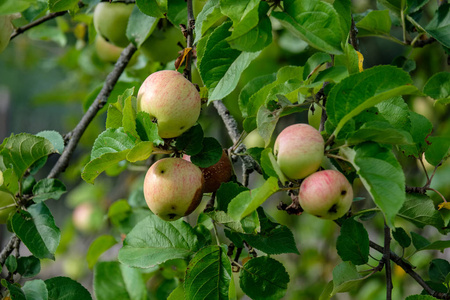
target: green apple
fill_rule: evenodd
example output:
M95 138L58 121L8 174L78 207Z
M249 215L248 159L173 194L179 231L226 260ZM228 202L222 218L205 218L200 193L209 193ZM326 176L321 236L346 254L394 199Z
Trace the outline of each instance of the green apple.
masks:
M1 170L0 173L0 186L3 185L4 180L3 176L3 172Z
M126 32L128 21L135 4L128 4L121 2L101 2L95 7L93 18L94 26L97 32L106 40L119 47L125 47L130 43L126 36Z
M228 156L224 150L219 161L215 164L209 167L205 168L200 168L203 174L205 182L204 185L203 192L208 193L216 192L219 188L221 184L230 180L233 173L233 168L230 160ZM190 161L190 156L184 154L183 159Z
M263 148L265 147L265 142L264 140L259 133L257 129L255 129L248 134L243 141L243 143L246 147L247 149L256 147Z
M203 174L199 168L193 164L181 158L164 158L153 164L147 172L144 181L143 189L146 202L151 211L162 219L168 221L176 220L193 212L201 202L204 180Z
M321 165L324 154L324 141L319 131L307 124L295 124L285 128L278 136L275 142L274 149L274 154L277 159L277 162L282 172L289 178L294 180L304 178L317 170Z
M8 15L0 15L0 54L6 48L9 43L11 34L12 33L14 28L13 27L11 23L12 16Z
M13 195L5 191L1 190L0 191L0 224L6 224L7 221L9 216L16 210L16 206L9 207L4 209L4 207L6 207L10 205L15 203Z
M96 52L98 56L102 61L107 62L114 63L119 59L120 55L124 48L118 47L106 41L101 35L97 35L95 39L95 46Z
M185 38L182 33L180 28L178 28L168 23L167 26L162 26L162 28L157 28L147 39L142 45L140 49L144 55L154 62L159 62L165 64L176 59L179 55L179 51L183 49L177 44L180 42L185 45Z
M314 111L310 109L308 111L308 121L309 125L313 126L314 128L318 130L320 126L321 120L322 111L322 107L314 103L313 105L314 109Z
M176 71L165 70L156 72L147 77L138 91L137 102L138 111L143 111L149 113L152 118L156 119L158 126L158 132L161 138L172 138L177 137L194 125L197 121L199 117L201 108L201 100L200 95L195 86L181 74Z
M323 170L315 173L307 177L302 183L299 190L299 203L305 212L322 219L334 220L339 218L346 214L350 208L353 200L353 190L351 185L343 174L334 170Z

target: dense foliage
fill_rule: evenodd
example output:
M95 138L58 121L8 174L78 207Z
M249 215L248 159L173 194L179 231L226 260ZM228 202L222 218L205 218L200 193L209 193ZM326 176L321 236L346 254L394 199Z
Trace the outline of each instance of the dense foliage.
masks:
M450 261L445 255L450 242L444 238L449 233L450 163L450 109L450 5L445 1L380 0L376 1L324 0L148 0L101 2L97 0L7 0L0 3L0 127L0 170L1 276L0 295L8 299L239 299L246 295L253 299L341 299L344 292L346 299L450 299ZM320 131L325 146L320 169L334 169L345 175L353 190L352 208L337 220L323 220L303 212L298 195L303 178L289 179L278 162L275 140L284 127L306 122ZM174 221L163 220L149 210L143 191L144 176L151 165L163 158L190 156L190 162L203 169L215 165L223 156L223 148L234 166L233 175L214 192L203 193L203 202L192 214ZM196 124L178 135L162 138L155 117L140 109L138 91L147 76L161 70L177 70L197 86L203 108Z

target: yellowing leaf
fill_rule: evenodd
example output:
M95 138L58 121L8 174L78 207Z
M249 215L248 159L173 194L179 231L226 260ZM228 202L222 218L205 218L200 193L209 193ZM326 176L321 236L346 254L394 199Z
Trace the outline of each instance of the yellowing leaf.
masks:
M356 51L358 56L358 62L359 70L361 73L364 69L363 66L364 58L362 54L363 53L361 53L358 51Z
M440 209L444 208L448 210L450 210L450 202L442 202L444 203L440 203L438 206L438 210L442 210Z

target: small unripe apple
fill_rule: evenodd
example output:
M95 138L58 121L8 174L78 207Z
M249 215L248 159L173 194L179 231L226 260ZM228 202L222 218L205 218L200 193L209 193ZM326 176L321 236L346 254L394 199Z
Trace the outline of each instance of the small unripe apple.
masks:
M5 209L1 209L3 208L10 205L15 203L13 195L7 192L0 190L0 224L6 224L8 217L15 211L16 207L17 206L13 206Z
M140 49L144 55L148 57L151 61L155 62L159 62L165 64L176 59L179 55L179 51L183 49L177 44L180 42L184 42L185 38L180 28L178 28L170 24L167 24L161 28L157 28L147 39L142 45Z
M322 109L322 107L314 103L313 105L314 109L314 111L310 109L308 111L308 121L309 125L313 126L315 129L319 129L321 121Z
M158 132L161 138L170 138L177 137L194 125L197 121L199 117L201 108L201 100L200 95L195 86L181 74L176 71L165 70L156 72L147 77L138 91L137 102L138 111L143 111L149 113L151 117L156 119L158 126Z
M4 180L3 176L3 172L1 170L0 173L0 186L3 185Z
M181 158L165 158L158 161L151 166L147 172L144 181L144 196L147 204L151 211L162 219L168 221L176 220L193 212L201 202L204 180L203 174L199 168L193 164Z
M243 143L246 147L247 149L250 148L257 147L261 148L265 148L265 142L264 140L259 133L257 129L256 129L248 133L248 134L243 141Z
M324 141L318 130L307 124L295 124L285 128L278 136L275 142L274 149L274 154L277 158L277 162L282 172L290 179L302 179L316 171L320 167L324 153Z
M216 192L219 188L222 183L229 181L233 173L232 165L228 156L224 150L219 161L215 164L209 167L205 168L200 168L203 174L205 180L203 192L208 193ZM183 159L190 161L190 155L184 155Z
M96 30L104 39L117 46L122 47L126 47L130 42L126 36L126 32L128 21L135 4L128 4L121 2L100 2L96 7L94 11L93 20L94 26Z
M307 177L301 184L299 192L299 203L305 212L323 219L334 220L343 216L350 209L353 199L353 190L351 185L343 174L334 170L323 170L315 173Z

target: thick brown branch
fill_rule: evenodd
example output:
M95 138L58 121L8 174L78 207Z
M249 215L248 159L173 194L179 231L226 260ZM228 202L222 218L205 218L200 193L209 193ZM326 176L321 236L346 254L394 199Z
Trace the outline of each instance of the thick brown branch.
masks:
M123 50L119 59L116 63L114 69L107 77L104 86L93 103L72 132L69 135L70 139L58 161L49 173L48 178L54 178L58 177L60 173L64 171L67 166L72 155L81 137L90 123L94 118L100 109L105 105L110 94L131 58L137 49L132 43Z

